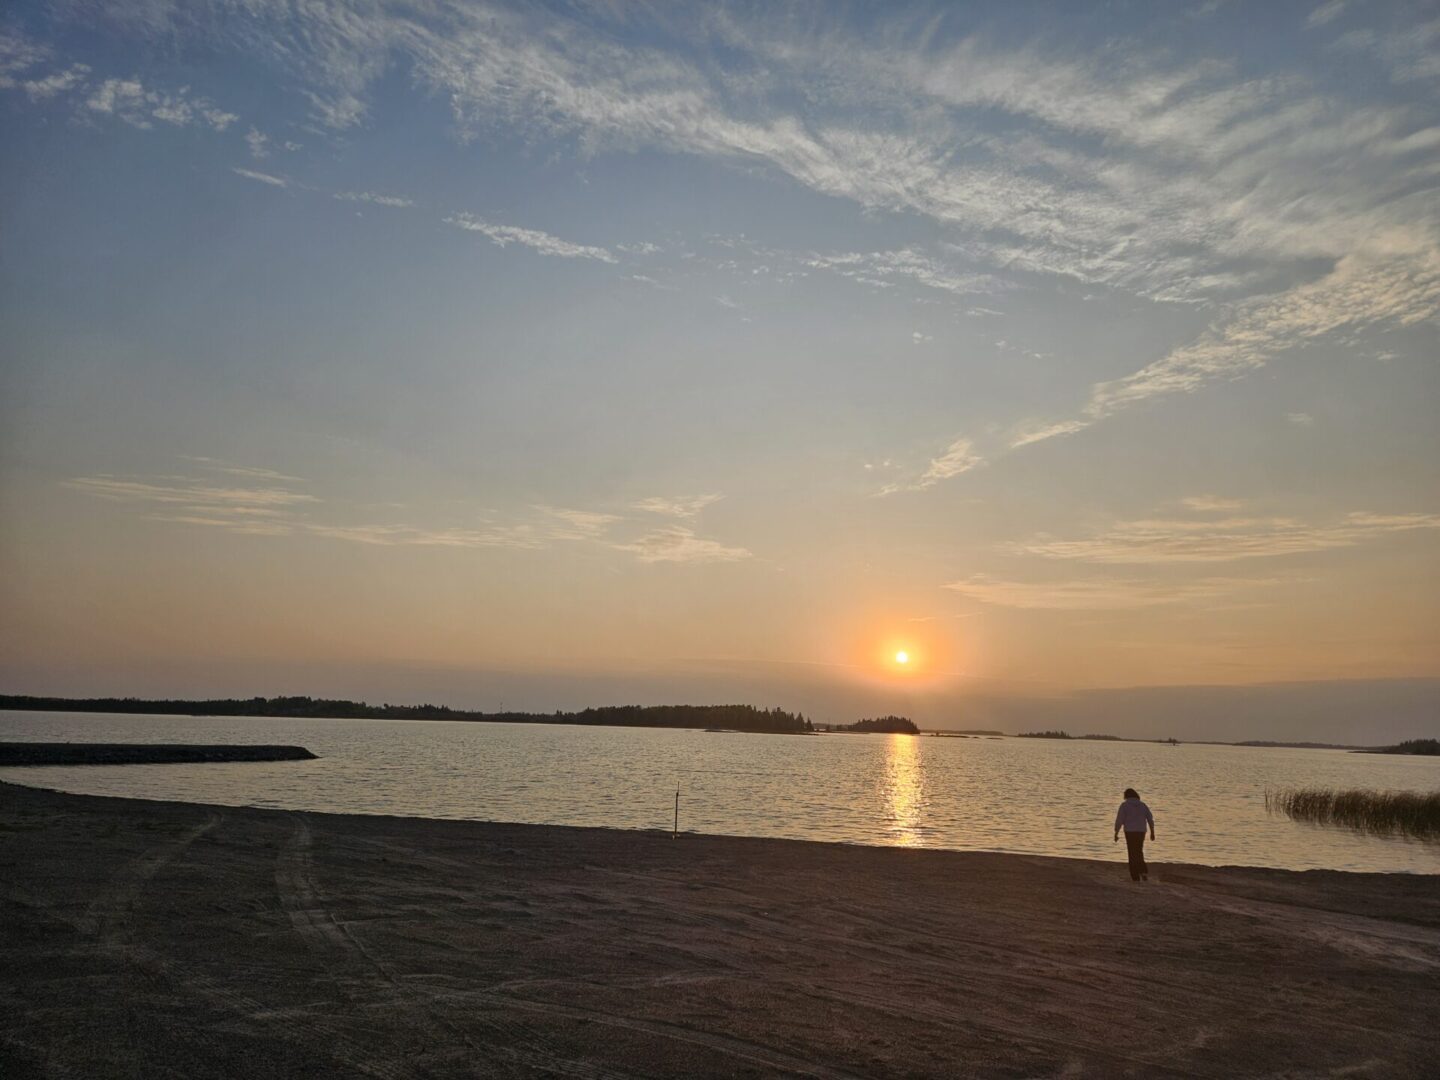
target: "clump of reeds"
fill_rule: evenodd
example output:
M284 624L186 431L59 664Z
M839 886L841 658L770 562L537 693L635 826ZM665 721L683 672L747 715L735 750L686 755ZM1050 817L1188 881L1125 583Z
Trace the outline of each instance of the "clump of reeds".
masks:
M1423 839L1440 839L1440 792L1425 794L1413 792L1382 792L1353 789L1304 788L1267 792L1265 798L1267 812L1282 812L1293 819L1321 824L1338 825L1380 835L1402 835Z

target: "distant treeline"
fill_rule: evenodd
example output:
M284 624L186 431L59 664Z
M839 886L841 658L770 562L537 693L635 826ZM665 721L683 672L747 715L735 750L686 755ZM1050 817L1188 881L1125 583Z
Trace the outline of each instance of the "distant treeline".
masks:
M204 716L419 720L564 724L664 728L721 728L746 732L789 733L813 731L813 726L802 714L745 705L608 706L572 712L539 713L466 711L428 704L416 706L380 705L337 699L317 699L303 696L241 699L215 699L194 701L127 698L69 699L0 694L0 709Z
M1405 741L1393 746L1367 750L1362 752L1373 753L1401 754L1431 756L1440 756L1440 740L1434 739L1417 739Z
M1016 737L1023 738L1054 739L1068 740L1074 737L1062 730L1048 730L1044 731L1019 733Z

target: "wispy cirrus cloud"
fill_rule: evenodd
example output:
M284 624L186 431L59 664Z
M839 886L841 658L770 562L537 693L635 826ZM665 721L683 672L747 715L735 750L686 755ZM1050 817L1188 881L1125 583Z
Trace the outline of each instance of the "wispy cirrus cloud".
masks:
M1011 447L1075 432L1122 410L1154 398L1193 392L1217 380L1236 378L1264 366L1273 357L1341 329L1361 328L1383 322L1405 327L1440 314L1440 249L1399 234L1371 248L1343 257L1326 277L1253 304L1248 310L1152 364L1124 378L1096 384L1081 415L1017 437Z
M1325 95L1300 76L1247 77L1226 59L1182 61L1125 41L1086 51L923 32L903 19L865 36L834 21L807 26L776 11L719 9L698 20L690 8L650 12L646 44L636 43L626 11L591 7L562 10L438 1L419 7L399 3L357 18L347 9L256 7L229 16L233 44L243 49L260 40L303 82L321 122L344 128L365 115L371 86L397 63L408 64L415 81L449 102L462 131L508 130L545 140L573 139L583 153L644 148L763 165L803 186L877 210L920 215L954 231L964 251L992 264L1113 285L1145 295L1190 299L1243 289L1264 263L1289 272L1295 259L1343 256L1356 241L1390 224L1414 219L1422 203L1410 179L1375 166L1416 129L1417 110L1402 106L1353 106ZM194 18L190 7L150 4L143 31L180 33ZM998 114L1025 123L999 132L985 120ZM1347 170L1316 168L1344 153ZM700 64L697 51L730 59Z
M267 480L290 484L302 484L306 482L303 478L264 468L231 464L208 456L182 455L183 459L208 471L254 479Z
M479 233L501 248L512 243L527 247L542 255L569 258L590 259L612 264L618 261L612 253L602 247L573 243L539 230L492 223L469 213L458 213L445 217L444 222L462 230Z
M505 548L533 550L547 546L556 538L530 525L499 526L476 528L427 528L403 525L367 524L334 524L311 522L302 525L302 531L312 535L353 543L385 547L407 546L457 548Z
M261 160L271 155L269 136L252 126L244 137L252 159Z
M63 487L109 502L133 506L152 520L209 528L246 535L309 536L376 547L405 547L542 550L564 544L590 544L629 553L644 563L723 563L752 558L751 551L698 535L690 526L677 524L647 531L630 541L614 535L627 520L624 514L539 503L506 515L485 512L478 523L442 524L395 521L353 520L354 508L330 502L303 490L305 479L267 468L235 464L206 456L186 455L185 459L197 472L236 478L235 485L196 475L132 477L98 474L64 481ZM637 501L632 509L689 521L720 498L718 494L673 498L656 497Z
M1083 431L1099 421L1154 399L1195 392L1217 382L1239 378L1259 369L1284 352L1315 342L1339 331L1355 331L1379 324L1408 326L1440 316L1440 247L1412 234L1395 233L1343 258L1321 279L1247 305L1201 337L1126 377L1095 384L1080 415L1066 419L1022 425L1009 441L1010 450Z
M393 208L406 208L415 206L414 201L406 197L363 191L358 192L350 191L332 192L332 197L341 201L365 203Z
M384 547L408 546L448 548L504 548L522 550L541 550L563 543L600 540L620 517L590 511L536 504L521 520L491 521L475 526L426 526L386 523L347 523L307 521L299 527L308 534L349 542Z
M1028 421L1016 430L1006 450L1068 436L1145 402L1244 376L1288 350L1340 332L1433 319L1440 307L1435 267L1440 246L1440 120L1433 99L1366 97L1293 68L1252 76L1226 54L1182 56L1118 36L1091 47L956 34L939 25L898 19L864 31L841 20L799 20L768 8L650 9L642 36L629 10L598 5L541 9L509 3L400 2L358 14L343 5L249 5L244 9L153 0L143 10L104 12L133 31L182 39L199 24L234 49L263 48L266 60L286 67L321 123L340 129L361 122L376 84L398 65L422 88L449 104L461 135L511 134L584 155L657 151L732 163L885 216L926 221L945 257L911 248L814 256L810 267L884 287L904 281L962 296L1035 275L1106 287L1154 302L1213 305L1211 330L1122 378L1096 383L1072 415ZM1384 25L1348 29L1332 43L1405 84L1440 73L1440 20L1398 8ZM615 262L611 250L458 213L448 223L547 255ZM1348 25L1352 11L1330 4L1311 10L1309 34L1329 34ZM140 98L132 114L145 122L149 91L111 79L110 108ZM207 115L183 104L157 106L174 116ZM942 469L917 480L924 487L953 474Z
M1212 495L1188 496L1180 500L1180 505L1190 511L1198 513L1229 512L1240 510L1244 505L1241 500L1225 498Z
M109 116L139 129L153 128L157 122L177 127L199 126L224 133L240 117L217 106L212 100L194 93L190 87L166 88L145 85L138 77L95 78L90 64L61 61L52 49L11 28L0 32L0 89L21 89L32 103L47 103L57 99L69 99L79 115L86 118Z
M753 557L753 553L742 547L727 546L715 540L699 536L689 527L674 525L652 531L631 542L615 545L616 549L633 553L643 563L720 563L741 561Z
M19 84L31 101L44 101L57 96L70 93L86 83L91 69L85 64L73 64L66 69L54 71L42 77L23 81Z
M811 269L829 272L863 283L884 288L892 286L899 281L907 281L932 289L963 296L997 292L1009 286L994 274L962 271L936 257L911 248L895 250L833 254L814 254L801 259L802 264Z
M171 477L170 482L155 482L98 474L65 481L65 486L109 501L180 505L197 509L231 507L239 512L256 513L276 513L282 508L317 502L314 496L278 487L220 487L205 481Z
M111 502L132 504L144 508L150 517L176 523L210 526L241 533L259 535L278 535L291 531L293 511L318 501L315 497L280 486L222 486L205 480L183 477L168 477L145 480L100 474L66 481L65 487ZM271 479L267 476L251 476L250 479Z
M999 579L986 575L973 575L967 578L947 583L944 588L987 605L1032 610L1074 611L1087 610L1127 611L1166 605L1200 603L1219 600L1282 583L1284 579L1212 578L1182 582L1158 582L1128 579L1108 580L1019 581Z
M221 133L239 118L237 114L224 111L205 98L193 95L187 86L173 91L148 88L138 79L130 78L122 79L113 78L104 80L94 87L83 105L91 113L112 116L138 128L149 128L157 121L176 126L202 125Z
M552 520L551 535L559 539L590 539L602 535L613 525L623 519L619 515L578 509L557 507L541 504L533 508Z
M1101 533L1073 539L1044 536L1003 546L1007 553L1103 564L1215 563L1293 555L1352 547L1401 534L1440 529L1440 514L1417 513L1383 514L1352 512L1336 522L1312 523L1284 517L1236 517L1196 519L1144 519L1119 522Z
M25 80L21 77L28 72L33 73L36 68L53 61L53 49L41 43L11 27L0 29L0 88L8 89L20 86Z
M723 496L717 493L694 496L668 497L661 496L649 497L631 503L632 508L643 512L687 519L695 518L707 507L720 500Z
M898 481L886 485L878 491L881 496L902 492L926 490L941 482L985 464L985 459L976 452L971 439L960 437L951 442L944 452L932 459L926 469L916 478L910 481Z
M657 290L670 292L677 291L677 286L667 283L648 275L640 274L631 274L626 276L630 280L640 284L646 285Z
M235 174L247 179L279 188L286 188L290 186L290 182L285 178L250 169L238 167L232 167L231 171Z
M1349 30L1335 40L1333 47L1338 50L1360 51L1373 56L1387 68L1393 81L1403 83L1440 79L1440 18L1432 18L1417 25L1379 30L1369 26Z
M1296 75L1246 76L1227 58L1184 60L1121 39L1088 51L941 34L899 19L865 35L839 20L806 23L766 9L717 9L698 19L691 8L651 11L642 45L625 10L590 6L562 10L438 0L355 13L339 6L253 6L227 15L220 37L239 49L265 41L267 58L288 66L324 123L343 128L364 117L373 84L400 63L418 84L449 102L462 132L506 131L552 142L569 139L583 153L651 149L762 166L805 187L876 211L918 215L940 225L967 259L1007 271L1055 274L1179 301L1233 295L1304 272L1302 260L1337 259L1387 227L1436 222L1413 172L1393 169L1393 155L1424 123L1425 112L1408 105L1349 104ZM196 21L195 6L147 4L145 20L106 13L134 30L182 36ZM876 257L850 268L875 280L932 274L925 265ZM1424 45L1430 23L1386 32ZM964 277L931 277L935 287L969 290ZM1339 154L1347 169L1325 169Z

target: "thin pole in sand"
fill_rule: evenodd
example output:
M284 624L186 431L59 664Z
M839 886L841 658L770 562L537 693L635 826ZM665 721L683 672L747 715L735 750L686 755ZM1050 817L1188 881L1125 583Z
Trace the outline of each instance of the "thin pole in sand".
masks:
M678 820L680 791L677 786L675 797L674 824L672 832L672 839L678 838Z

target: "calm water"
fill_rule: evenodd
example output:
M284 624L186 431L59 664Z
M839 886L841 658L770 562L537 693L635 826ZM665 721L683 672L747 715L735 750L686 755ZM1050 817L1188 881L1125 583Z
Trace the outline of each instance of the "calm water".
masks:
M128 741L301 744L321 756L309 762L0 769L0 779L74 792L295 809L630 828L670 828L676 785L681 789L681 828L686 831L1124 860L1124 846L1111 844L1111 826L1122 789L1135 785L1156 814L1158 843L1148 849L1153 861L1440 873L1440 844L1373 838L1266 815L1265 789L1310 785L1429 791L1440 788L1440 760L1353 754L1338 751L861 735L777 736L659 730L442 722L151 717L66 713L0 712L0 740Z

